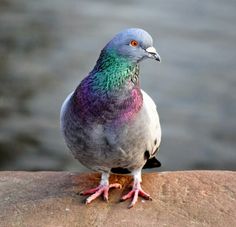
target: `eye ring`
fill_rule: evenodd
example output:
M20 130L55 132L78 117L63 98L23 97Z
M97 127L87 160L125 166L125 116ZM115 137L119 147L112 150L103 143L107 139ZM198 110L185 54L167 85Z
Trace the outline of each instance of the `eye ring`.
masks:
M135 40L131 40L130 42L130 46L131 46L135 47L139 45L138 41Z

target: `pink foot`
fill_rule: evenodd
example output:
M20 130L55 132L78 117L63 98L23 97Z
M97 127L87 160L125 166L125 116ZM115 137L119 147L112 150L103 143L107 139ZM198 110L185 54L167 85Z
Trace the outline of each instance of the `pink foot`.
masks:
M140 183L137 183L137 184L133 186L132 190L121 198L121 201L124 201L128 199L132 198L132 200L129 206L128 207L128 208L132 208L136 203L138 200L138 196L144 197L143 198L148 200L152 200L152 197L151 199L150 195L143 191L143 189L141 187Z
M86 202L84 203L88 204L90 203L98 197L103 194L103 197L105 201L108 201L108 192L110 188L119 188L119 190L122 186L118 183L112 183L114 184L106 185L99 185L98 187L90 189L80 193L80 195L90 195L86 200Z

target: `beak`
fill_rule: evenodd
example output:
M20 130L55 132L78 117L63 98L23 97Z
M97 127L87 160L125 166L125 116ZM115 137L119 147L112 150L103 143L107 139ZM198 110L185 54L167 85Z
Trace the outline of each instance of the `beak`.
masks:
M161 62L161 60L160 56L157 52L155 48L151 46L152 47L148 47L146 50L146 51L149 55L150 58L153 58L158 61Z

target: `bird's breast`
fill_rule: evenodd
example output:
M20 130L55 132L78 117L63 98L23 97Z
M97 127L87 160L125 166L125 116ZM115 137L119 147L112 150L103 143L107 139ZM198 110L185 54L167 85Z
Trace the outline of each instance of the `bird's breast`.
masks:
M73 110L74 114L78 116L82 121L89 121L96 122L102 124L109 122L118 123L126 122L133 119L140 110L143 104L143 99L142 94L140 88L137 86L131 89L127 90L123 89L117 90L112 91L114 92L92 92L88 93L88 87L86 91L81 90L77 91L72 99L73 99Z

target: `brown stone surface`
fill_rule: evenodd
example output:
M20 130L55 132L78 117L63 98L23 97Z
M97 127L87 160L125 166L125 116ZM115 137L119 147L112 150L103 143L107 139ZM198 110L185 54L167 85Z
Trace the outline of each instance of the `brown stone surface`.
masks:
M0 226L41 227L54 226L58 227L89 226L170 226L178 227L191 226L223 226L227 227L236 226L236 172L222 171L184 171L180 172L148 173L143 175L143 188L152 195L154 201L145 201L140 198L138 203L133 209L126 209L130 201L119 202L120 196L126 192L131 181L130 176L112 175L110 179L111 182L120 182L123 186L122 190L115 189L110 191L110 199L108 203L98 199L87 206L83 203L85 198L80 196L77 193L90 187L96 186L99 181L99 175L94 173L86 174L80 174L65 172L0 172Z

